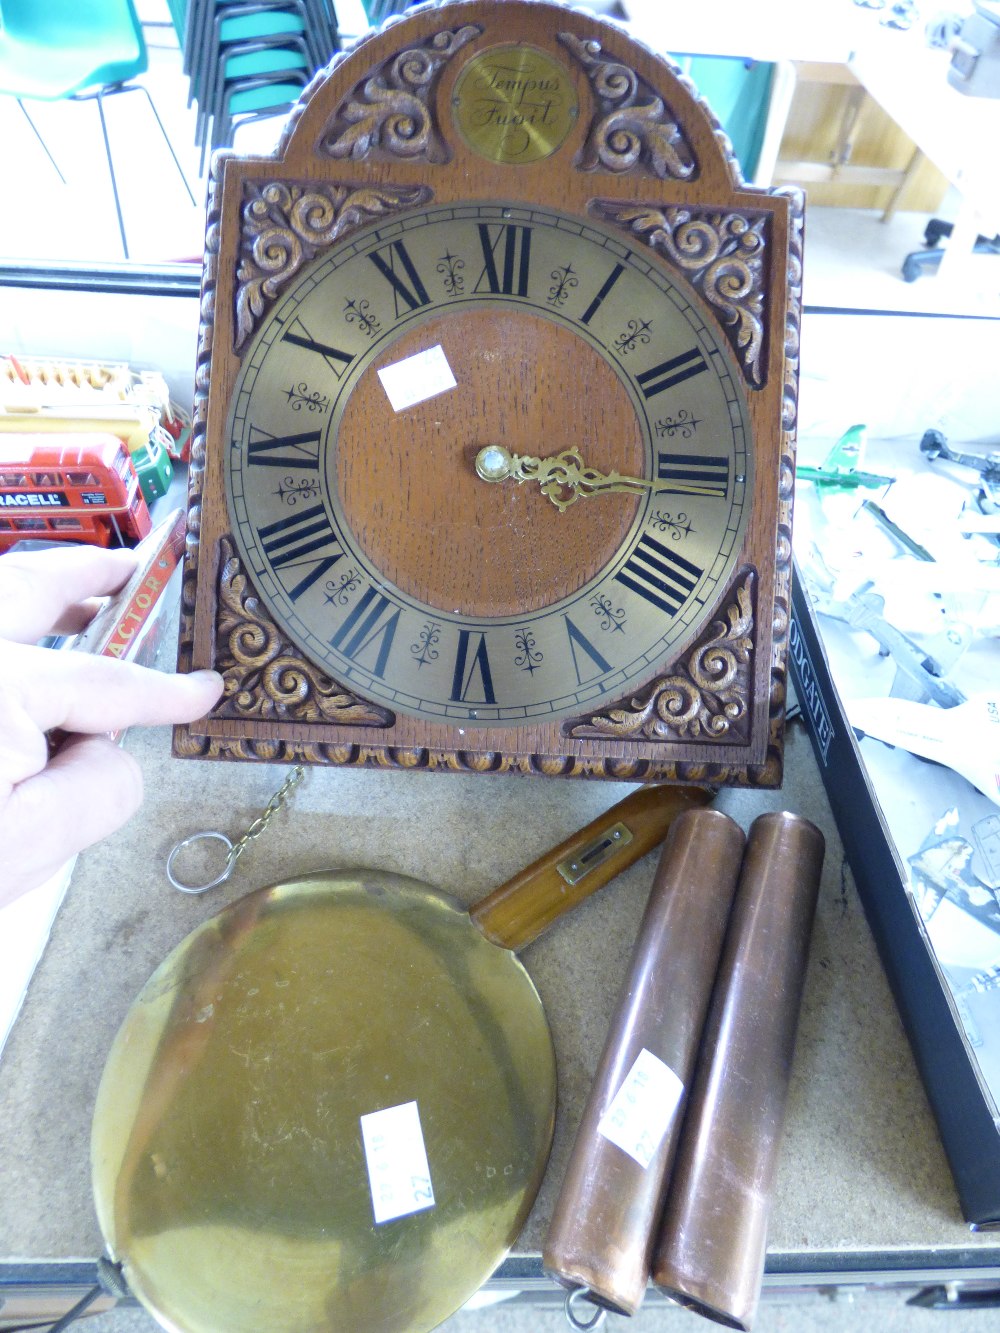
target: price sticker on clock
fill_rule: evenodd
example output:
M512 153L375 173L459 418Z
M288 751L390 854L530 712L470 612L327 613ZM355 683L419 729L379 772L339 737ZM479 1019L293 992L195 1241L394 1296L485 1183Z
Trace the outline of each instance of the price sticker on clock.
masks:
M625 1152L647 1170L675 1115L684 1090L683 1083L669 1066L643 1047L598 1124L598 1132Z
M380 1224L433 1207L435 1203L428 1161L416 1102L412 1101L361 1116L360 1123L375 1224Z
M377 373L393 409L397 413L457 386L457 382L442 347L437 345L381 369Z

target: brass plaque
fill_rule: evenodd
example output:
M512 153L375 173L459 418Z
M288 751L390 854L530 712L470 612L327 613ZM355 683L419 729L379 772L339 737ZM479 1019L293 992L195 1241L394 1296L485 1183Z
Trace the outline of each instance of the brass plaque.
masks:
M478 153L491 161L507 165L531 163L550 156L564 143L578 116L578 101L568 69L545 52L529 45L505 45L490 48L469 62L457 81L453 95L454 122L465 140Z

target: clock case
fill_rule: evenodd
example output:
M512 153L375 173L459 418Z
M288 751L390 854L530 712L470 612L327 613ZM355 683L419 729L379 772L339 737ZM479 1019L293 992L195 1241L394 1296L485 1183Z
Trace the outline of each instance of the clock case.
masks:
M693 85L669 62L603 19L561 5L528 0L462 0L421 6L362 39L313 80L293 112L273 157L216 156L209 193L178 662L181 672L212 666L226 678L225 694L210 716L174 731L174 753L180 757L549 775L774 787L781 784L791 573L791 529L801 296L803 197L794 189L763 190L745 185L724 131ZM316 667L274 623L243 567L228 518L223 470L230 399L242 360L262 319L301 268L359 228L416 207L460 201L541 204L620 230L681 282L730 347L748 404L755 458L750 518L732 576L694 637L659 663L640 686L584 715L536 724L474 727L422 720L369 701ZM468 144L450 116L453 90L467 62L488 47L515 43L540 49L564 67L574 81L579 114L560 148L530 165L495 162Z

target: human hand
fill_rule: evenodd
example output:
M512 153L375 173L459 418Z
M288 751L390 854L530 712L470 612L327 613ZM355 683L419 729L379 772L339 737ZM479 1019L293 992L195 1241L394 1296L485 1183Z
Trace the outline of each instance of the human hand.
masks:
M211 670L176 676L115 659L36 647L37 640L48 633L76 633L87 625L104 596L120 590L134 571L137 561L132 551L75 547L0 556L0 907L44 881L71 856L121 827L142 803L142 774L136 760L110 741L106 733L132 726L192 721L206 713L222 694L222 678ZM50 756L49 732L67 733Z

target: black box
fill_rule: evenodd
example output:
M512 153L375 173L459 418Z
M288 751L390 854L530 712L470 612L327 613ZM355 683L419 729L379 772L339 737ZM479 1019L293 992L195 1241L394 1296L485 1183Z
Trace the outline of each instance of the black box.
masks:
M977 828L1000 829L996 807L958 775L866 738L859 740L850 726L839 694L836 632L824 636L797 565L794 570L790 643L791 678L853 875L935 1115L966 1219L974 1229L1000 1225L1000 1131L996 1098L1000 1088L1000 1038L1000 975L943 964L921 910L917 849L900 848L890 831L892 802L925 803L925 809L954 808L973 809ZM991 920L969 917L969 931L993 931L1000 912L995 901L982 907ZM922 910L935 912L940 900ZM971 911L949 904L949 911Z

